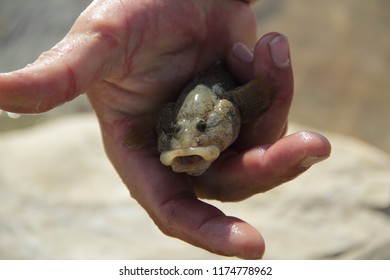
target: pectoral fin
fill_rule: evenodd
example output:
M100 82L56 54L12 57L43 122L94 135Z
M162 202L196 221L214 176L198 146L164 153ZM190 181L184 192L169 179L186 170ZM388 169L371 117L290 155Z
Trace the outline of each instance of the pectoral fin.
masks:
M256 78L244 85L226 93L226 98L232 101L238 108L240 112L241 116L241 123L249 123L254 121L263 115L268 108L271 104L273 100L277 90L277 84L275 80L266 72L264 75L256 77Z
M175 110L175 103L168 103L163 106L163 107L160 112L157 121L156 130L158 138L157 142L158 144L158 150L160 151L164 151L169 149L170 147L170 142L173 132L173 124L175 117L174 108Z
M154 147L156 142L156 136L155 127L157 115L153 113L145 116L138 117L136 121L132 122L131 128L129 129L128 133L124 135L122 139L122 143L130 149L134 149L139 150L141 149Z

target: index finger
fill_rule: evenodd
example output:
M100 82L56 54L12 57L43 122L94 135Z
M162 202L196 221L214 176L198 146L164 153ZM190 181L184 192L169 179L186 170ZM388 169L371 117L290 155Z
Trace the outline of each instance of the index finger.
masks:
M73 99L83 92L92 84L106 76L110 73L113 62L120 63L124 51L120 43L115 37L115 29L111 28L110 22L103 24L96 18L94 23L88 13L93 14L93 6L81 15L65 38L48 51L42 53L36 61L19 70L8 73L0 74L0 106L3 110L20 113L37 113L44 112Z

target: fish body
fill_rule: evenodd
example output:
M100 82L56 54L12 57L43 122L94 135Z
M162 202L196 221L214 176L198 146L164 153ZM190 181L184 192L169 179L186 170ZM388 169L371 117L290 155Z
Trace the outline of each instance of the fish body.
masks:
M167 103L161 110L157 123L158 147L160 153L160 161L165 165L170 166L174 172L184 172L189 175L196 176L203 174L219 156L221 152L228 148L237 138L240 131L241 123L247 123L259 117L271 103L274 91L273 87L268 87L264 92L262 83L264 79L256 79L241 87L238 82L222 63L218 63L207 71L199 73L184 89L175 103Z

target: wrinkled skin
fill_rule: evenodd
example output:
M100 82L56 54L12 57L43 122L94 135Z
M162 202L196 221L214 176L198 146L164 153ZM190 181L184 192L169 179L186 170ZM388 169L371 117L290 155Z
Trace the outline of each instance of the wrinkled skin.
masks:
M36 62L18 71L0 75L0 109L21 113L34 113L43 112L70 100L86 91L98 118L107 155L128 188L132 197L142 205L156 224L164 233L215 253L252 259L262 257L265 249L264 241L257 229L237 218L227 216L218 209L198 199L196 195L224 201L237 201L268 190L294 178L311 166L330 155L330 143L322 136L313 132L302 132L284 137L293 90L293 79L287 39L276 33L267 34L256 43L256 24L255 17L249 5L240 1L228 0L142 0L95 0L81 15L65 38L52 49L40 56ZM130 133L148 132L148 115L161 107L163 103L174 99L193 74L225 58L231 71L243 83L252 79L256 75L266 71L280 84L275 100L265 115L258 121L243 127L234 147L219 157L210 169L201 176L191 179L185 175L172 172L170 168L162 165L156 148L137 145L129 146L122 140ZM253 52L237 41L251 47L255 46Z

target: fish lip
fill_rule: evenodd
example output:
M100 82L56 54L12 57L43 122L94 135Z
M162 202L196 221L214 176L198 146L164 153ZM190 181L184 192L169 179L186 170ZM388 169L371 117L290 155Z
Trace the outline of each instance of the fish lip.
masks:
M167 151L162 152L160 156L160 160L163 164L167 166L171 166L175 172L185 172L190 175L195 175L193 176L201 175L211 164L214 160L218 158L220 151L218 147L213 145L214 146L198 147L193 147L178 149ZM189 161L178 160L179 158L184 157L192 157L194 156L198 156L202 159L199 160Z

